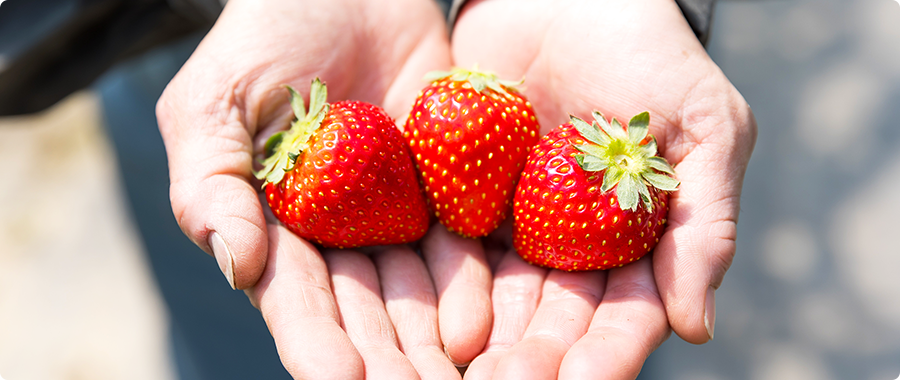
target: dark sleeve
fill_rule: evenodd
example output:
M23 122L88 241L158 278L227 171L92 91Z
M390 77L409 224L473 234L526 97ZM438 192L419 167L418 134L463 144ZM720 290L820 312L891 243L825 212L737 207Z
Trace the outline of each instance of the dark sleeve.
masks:
M701 43L706 46L710 33L714 8L716 0L675 0L693 31Z
M716 0L675 0L699 41L705 46L708 40L714 7ZM459 13L467 0L452 0L447 17L451 30Z
M451 31L462 8L465 4L467 0L451 0L450 6L449 6L447 14L447 21L449 28Z
M45 109L71 93L86 87L113 65L163 43L169 42L192 33L208 29L223 7L218 0L14 0L4 2L0 8L0 69L0 116L31 113Z

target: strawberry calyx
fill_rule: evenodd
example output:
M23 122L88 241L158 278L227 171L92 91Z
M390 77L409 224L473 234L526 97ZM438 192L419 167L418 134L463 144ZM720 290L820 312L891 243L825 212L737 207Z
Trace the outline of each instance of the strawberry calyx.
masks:
M309 110L307 111L303 98L294 88L288 85L283 86L290 92L290 105L296 119L291 124L290 129L273 134L267 141L264 147L266 158L262 160L263 169L253 174L259 179L265 179L264 186L269 183L277 184L281 181L286 173L293 169L301 152L309 148L308 142L310 138L321 125L329 109L327 102L327 87L316 77L311 84Z
M480 93L486 88L490 89L500 94L509 95L507 89L514 89L524 83L524 79L516 81L501 80L495 73L487 71L479 71L477 64L471 70L462 68L455 67L449 71L433 71L426 74L424 80L431 82L446 79L457 82L468 82L476 92Z
M640 203L649 211L653 209L649 186L665 191L675 191L681 182L673 178L675 171L664 158L657 156L657 143L655 138L649 134L649 112L644 112L634 116L625 127L613 117L611 124L600 112L594 111L593 116L595 120L590 124L574 116L570 116L571 123L575 128L589 143L574 146L583 154L575 155L575 159L585 171L594 172L605 171L601 191L605 192L615 188L620 209L635 211Z

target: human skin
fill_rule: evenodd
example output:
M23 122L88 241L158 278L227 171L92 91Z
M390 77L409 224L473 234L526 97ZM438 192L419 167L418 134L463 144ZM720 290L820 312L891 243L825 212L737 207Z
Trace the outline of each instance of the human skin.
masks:
M671 194L668 227L653 253L635 264L603 272L571 273L529 267L511 251L508 230L492 234L487 260L495 264L493 290L494 325L485 350L468 368L466 379L508 378L523 379L635 379L647 356L674 332L686 341L697 344L713 339L715 323L715 294L735 254L736 227L743 178L756 138L756 123L746 102L704 51L673 0L534 0L484 0L469 2L462 11L452 34L453 64L466 68L476 64L507 79L525 78L524 92L534 105L543 132L568 121L569 113L586 119L594 109L624 121L641 112L650 111L650 132L657 137L661 154L675 167L681 187Z
M439 9L432 0L342 0L313 2L230 0L215 25L164 92L156 109L169 160L171 201L175 217L187 237L215 258L232 288L243 289L265 318L285 368L296 378L409 378L452 379L461 376L444 352L479 352L486 340L490 322L489 271L462 251L432 251L427 263L407 245L366 250L319 250L278 225L259 196L260 184L252 174L267 136L287 127L292 116L284 84L298 88L305 98L312 78L319 77L328 85L329 101L357 99L381 106L401 123L420 88L425 85L421 78L430 70L450 68L447 30ZM427 268L434 262L455 263L451 270L430 273ZM438 322L438 302L446 315Z
M427 71L451 66L451 52L440 13L430 0L318 2L309 10L294 2L231 0L217 23L159 101L158 118L169 156L173 210L181 227L192 240L215 257L232 288L244 289L266 319L287 370L297 378L458 378L450 362L465 363L473 360L466 377L547 378L557 374L574 378L634 378L646 358L673 330L688 342L701 343L713 337L714 293L732 260L741 185L757 131L749 107L699 45L671 0L557 1L474 0L463 10L453 36L452 63L467 68L476 63L511 80L526 76L526 91L546 132L572 114L585 118L594 108L624 120L647 109L651 114L651 132L658 137L661 153L675 165L682 185L670 200L669 228L652 256L628 267L605 272L565 273L528 266L509 250L508 227L482 240L462 239L435 225L421 243L421 257L402 245L365 251L319 251L268 219L251 172L266 137L286 126L291 116L283 83L304 90L315 75L329 85L329 100L358 99L381 105L401 123Z

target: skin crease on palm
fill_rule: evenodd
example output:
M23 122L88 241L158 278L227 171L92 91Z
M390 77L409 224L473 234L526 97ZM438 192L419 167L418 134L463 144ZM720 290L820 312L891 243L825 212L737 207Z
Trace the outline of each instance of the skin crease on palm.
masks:
M173 211L182 228L195 243L212 253L233 287L244 289L265 318L286 368L295 378L459 378L447 355L459 364L473 360L465 378L555 378L634 378L647 356L669 335L669 324L684 339L698 344L710 339L704 320L707 289L718 287L733 255L735 227L742 178L755 138L755 124L746 103L704 52L672 0L550 1L471 1L456 24L451 51L439 10L431 0L344 0L313 2L231 0L219 20L161 97L157 114L169 157ZM528 266L509 250L509 225L481 243L454 236L437 224L423 240L421 257L404 247L389 247L365 252L317 250L275 223L258 197L259 183L252 180L251 169L265 139L291 119L284 83L306 92L313 77L321 77L329 86L329 100L358 99L383 106L401 125L427 71L450 68L451 64L467 68L476 63L509 79L526 78L525 94L531 99L545 132L574 114L585 119L593 108L625 120L643 110L651 111L651 130L659 139L661 152L676 166L682 186L671 199L670 228L652 257L616 271L571 274Z
M568 121L569 113L587 119L593 109L623 121L644 110L651 112L651 131L659 140L660 152L675 166L681 186L670 198L669 227L652 255L636 264L596 274L549 273L537 284L525 269L495 272L494 312L496 324L484 353L471 364L465 378L512 378L635 379L645 358L668 337L670 328L686 341L699 344L713 338L715 319L715 289L719 287L735 253L736 227L743 176L756 138L756 124L748 105L699 44L673 0L553 1L489 0L468 2L456 23L452 39L453 63L464 68L476 63L508 79L525 78L524 92L536 109L543 132ZM510 293L531 294L545 292L543 297L522 297L511 305L496 301L498 282ZM561 288L570 289L569 295L554 299L547 289ZM586 303L587 307L561 308L554 303ZM518 261L507 254L502 263ZM605 284L605 291L598 291L597 283Z

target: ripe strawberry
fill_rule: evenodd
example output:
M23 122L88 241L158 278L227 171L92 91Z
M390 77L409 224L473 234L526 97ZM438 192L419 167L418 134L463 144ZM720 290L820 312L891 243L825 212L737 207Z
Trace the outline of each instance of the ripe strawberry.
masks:
M540 129L531 104L507 82L499 80L494 74L454 68L452 72L437 72L425 77L433 81L419 94L408 118L404 135L408 139L425 191L430 209L445 227L465 237L484 236L494 230L509 215L514 191L530 147L538 142Z
M570 271L618 267L639 259L655 247L666 224L668 192L676 190L680 182L667 175L674 175L674 171L664 158L656 156L657 146L655 138L648 134L649 114L644 112L631 119L626 128L615 119L609 124L601 113L594 112L595 123L590 124L573 116L570 123L561 125L545 136L530 154L515 196L513 244L519 254L532 264Z
M275 135L265 144L269 156L263 163L266 167L255 175L263 180L267 201L277 218L289 229L301 237L327 247L343 248L404 243L419 239L428 229L428 212L405 141L391 118L379 107L359 101L344 101L328 105L326 101L326 87L317 79L313 81L310 96L310 109L307 113L301 96L290 86L292 109L297 119L289 130Z

